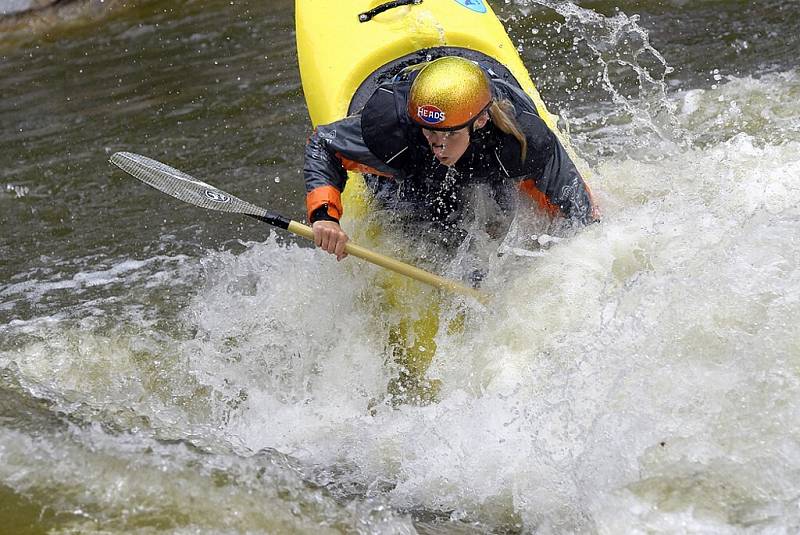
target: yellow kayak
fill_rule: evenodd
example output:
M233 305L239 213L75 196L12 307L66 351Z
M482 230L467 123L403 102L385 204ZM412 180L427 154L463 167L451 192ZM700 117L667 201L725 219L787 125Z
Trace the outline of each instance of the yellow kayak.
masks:
M444 55L457 55L492 65L493 74L517 84L532 98L540 115L552 130L557 133L553 117L548 113L517 51L486 0L296 0L296 34L299 64L304 94L313 126L328 124L359 111L379 83L386 82L406 66L431 60ZM389 384L389 394L398 402L426 403L436 399L439 381L427 378L427 369L435 353L444 311L443 304L436 295L403 278L386 274L375 282L383 290L384 300L381 306L388 323L387 347L398 364L399 376ZM367 211L368 200L363 176L350 172L343 196L345 218L361 220ZM442 325L444 333L458 331L461 319Z

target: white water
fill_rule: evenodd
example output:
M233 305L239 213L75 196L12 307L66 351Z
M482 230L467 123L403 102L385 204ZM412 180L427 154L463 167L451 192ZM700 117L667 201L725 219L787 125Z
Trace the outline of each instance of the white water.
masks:
M269 446L335 475L338 486L354 485L385 497L394 508L441 511L456 519L549 532L590 531L605 533L660 531L790 533L800 525L800 435L793 425L800 416L800 270L800 206L800 147L796 73L787 73L756 79L734 79L712 91L694 91L679 96L680 120L695 135L709 141L659 160L611 159L598 166L593 184L604 208L604 221L553 247L544 258L498 261L488 281L496 302L488 309L468 310L466 334L451 336L441 333L432 375L445 381L440 403L427 407L381 408L370 417L366 404L384 390L391 371L384 351L385 326L376 318L368 267L336 263L324 255L304 249L282 249L269 241L236 258L227 258L188 312L203 334L182 349L200 380L229 395L244 389L248 395L221 433L253 451ZM736 133L740 124L752 125L766 116L782 118L746 133ZM733 110L730 101L763 102Z
M307 320L301 332L253 333L252 349L275 339L291 343L314 373L294 368L291 382L306 379L306 403L279 401L298 385L256 392L228 430L254 449L270 445L312 464L346 466L350 477L365 486L387 480L396 484L387 494L394 507L452 511L454 516L556 531L583 529L607 533L654 530L791 532L798 524L800 436L793 424L800 415L800 338L795 328L800 320L800 206L800 140L795 135L800 109L790 96L797 91L794 72L759 80L733 80L719 90L683 96L694 104L681 119L688 125L721 104L720 96L775 103L730 117L717 112L716 144L687 150L659 161L611 160L598 167L595 185L605 207L604 222L553 248L546 257L511 266L488 314L474 310L465 335L452 339L442 335L432 375L445 379L442 402L426 408L404 407L367 417L364 400L386 384L373 340L360 326L370 322L349 304L362 285L337 270L338 289L327 273L289 298L265 289L245 315L267 325L278 310ZM785 120L750 136L725 126L781 114ZM231 324L231 316L203 307L208 322L221 332L251 333ZM695 133L704 135L711 125L702 120ZM792 139L774 145L765 141L776 137ZM300 347L307 336L317 347Z

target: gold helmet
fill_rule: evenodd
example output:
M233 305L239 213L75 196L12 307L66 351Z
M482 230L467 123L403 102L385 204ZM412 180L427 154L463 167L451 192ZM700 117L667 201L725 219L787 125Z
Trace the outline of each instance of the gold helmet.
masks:
M481 67L475 63L464 58L449 56L434 60L422 67L411 87L407 111L413 121L426 129L447 131L460 129L471 124L491 103L492 97L489 79Z

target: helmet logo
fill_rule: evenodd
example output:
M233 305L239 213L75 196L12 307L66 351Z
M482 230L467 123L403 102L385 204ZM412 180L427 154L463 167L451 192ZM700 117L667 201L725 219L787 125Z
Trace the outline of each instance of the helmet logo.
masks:
M418 107L417 112L418 117L425 122L432 125L441 123L445 121L445 112L433 105L423 105Z

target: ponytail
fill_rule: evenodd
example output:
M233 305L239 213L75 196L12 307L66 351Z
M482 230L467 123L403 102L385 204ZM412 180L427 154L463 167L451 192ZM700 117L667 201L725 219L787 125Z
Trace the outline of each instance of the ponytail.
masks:
M514 136L520 144L521 152L520 157L522 162L526 160L527 146L527 140L515 118L515 109L512 103L508 100L493 100L489 107L488 112L491 119L495 126L505 133Z

